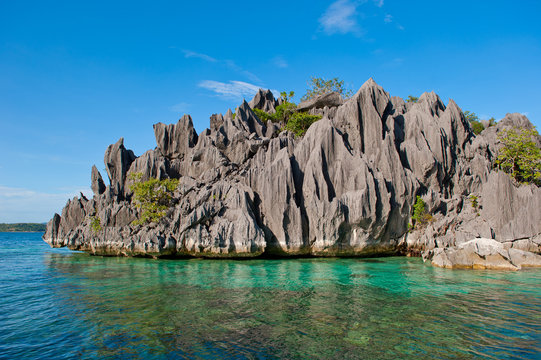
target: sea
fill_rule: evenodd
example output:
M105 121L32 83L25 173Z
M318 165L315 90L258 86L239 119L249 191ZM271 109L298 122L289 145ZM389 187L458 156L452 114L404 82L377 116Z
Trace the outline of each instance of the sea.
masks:
M64 249L53 249L41 240L41 233L0 233L0 359L541 359L541 269L518 271L453 270L436 268L417 258L396 257L376 258L312 258L290 259L222 260L197 259L165 260L93 256Z

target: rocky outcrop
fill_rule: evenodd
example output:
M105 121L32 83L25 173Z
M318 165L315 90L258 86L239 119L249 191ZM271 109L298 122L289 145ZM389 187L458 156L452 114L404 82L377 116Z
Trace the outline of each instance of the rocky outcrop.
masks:
M265 255L359 256L385 254L422 253L437 265L451 267L468 259L464 266L490 268L491 259L513 269L530 264L533 254L541 252L541 190L533 185L518 185L493 167L499 147L496 133L509 126L532 126L521 115L513 114L476 136L456 103L451 100L447 105L434 93L424 93L417 103L407 103L400 98L391 96L370 78L351 99L343 101L338 94L326 94L298 108L323 115L322 119L313 124L302 138L286 131L279 132L279 124L263 123L251 109L273 112L279 103L269 91L260 90L249 104L245 100L236 110L211 116L210 127L197 136L190 117L186 115L175 125L154 124L157 148L137 157L124 148L122 139L107 148L105 161L110 184L105 188L96 167L92 169L93 199L81 197L69 201L60 216L55 214L43 238L53 246L63 246L96 254L164 257L187 256L218 257L249 257ZM180 180L166 215L158 222L143 226L133 224L141 213L132 202L131 184L152 178L175 178ZM417 195L424 199L430 218L426 224L410 229L412 208ZM485 256L481 246L466 245L474 238L487 238L497 255Z
M188 152L190 148L194 147L197 142L197 135L193 127L192 118L188 115L184 115L178 122L177 124L166 125L162 123L155 124L153 127L157 145L160 152L163 156L170 159L181 158Z
M524 267L541 267L541 255L530 252L507 247L502 243L492 239L478 238L463 243L456 247L448 248L436 248L425 254L425 259L429 259L433 265L445 268L462 268L483 269L506 270L518 270Z
M115 144L109 145L105 153L104 158L105 167L109 178L110 188L110 192L119 196L124 195L124 187L126 179L126 174L131 164L136 158L133 151L126 149L123 144L123 138L120 138Z
M322 109L326 107L330 108L339 106L344 102L340 94L336 92L329 92L315 97L311 99L301 102L297 107L297 111L307 111L313 109Z
M106 186L100 173L96 167L97 166L93 165L91 173L91 188L94 194L99 196L100 195L104 193L106 189Z
M272 114L276 112L276 108L278 105L278 101L274 97L274 96L270 90L259 89L259 90L253 99L249 102L249 107L253 109L256 108L264 111L268 113Z

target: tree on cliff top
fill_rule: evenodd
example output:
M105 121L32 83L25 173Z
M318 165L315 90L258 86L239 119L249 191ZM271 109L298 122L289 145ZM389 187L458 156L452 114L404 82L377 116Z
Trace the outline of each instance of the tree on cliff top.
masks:
M541 183L541 150L533 139L539 135L535 129L530 130L517 127L503 130L498 134L498 138L503 145L496 160L496 165L501 169L512 176L518 183L533 183L540 187Z
M344 81L336 77L329 80L319 77L311 77L310 81L308 81L308 88L306 93L301 99L301 101L305 101L310 99L316 96L331 92L337 92L342 95L343 98L348 98L353 95L353 91L349 89L345 88Z

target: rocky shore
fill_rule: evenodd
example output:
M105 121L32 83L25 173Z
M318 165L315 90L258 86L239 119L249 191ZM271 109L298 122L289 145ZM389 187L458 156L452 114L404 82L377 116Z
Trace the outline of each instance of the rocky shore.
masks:
M328 94L299 105L298 109L323 118L311 125L303 138L281 129L283 124L262 121L252 109L273 113L280 102L271 92L261 90L250 103L244 102L234 111L211 116L210 128L197 135L190 116L185 115L175 124L154 124L157 147L138 156L124 147L122 138L107 148L104 159L109 185L105 183L96 167L91 172L93 199L82 195L69 201L60 215L54 214L42 239L54 247L66 247L99 255L168 257L255 257L263 255L284 256L366 256L396 254L421 254L435 266L510 269L541 265L541 189L534 185L518 185L506 174L495 169L494 162L499 149L498 132L513 127L534 128L528 119L521 114L511 114L476 136L458 105L451 99L446 106L435 93L424 93L416 103L407 103L399 97L391 96L370 79L346 102L337 94ZM161 221L141 225L132 223L141 215L134 203L131 187L135 180L132 174L141 174L139 181L170 178L180 179L171 203ZM429 219L424 225L411 228L412 208L418 195L425 202Z

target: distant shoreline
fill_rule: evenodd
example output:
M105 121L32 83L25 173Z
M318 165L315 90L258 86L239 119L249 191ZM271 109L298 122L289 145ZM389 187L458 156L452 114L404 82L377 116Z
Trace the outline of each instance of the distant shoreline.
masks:
M45 232L46 228L46 223L0 223L0 232Z

